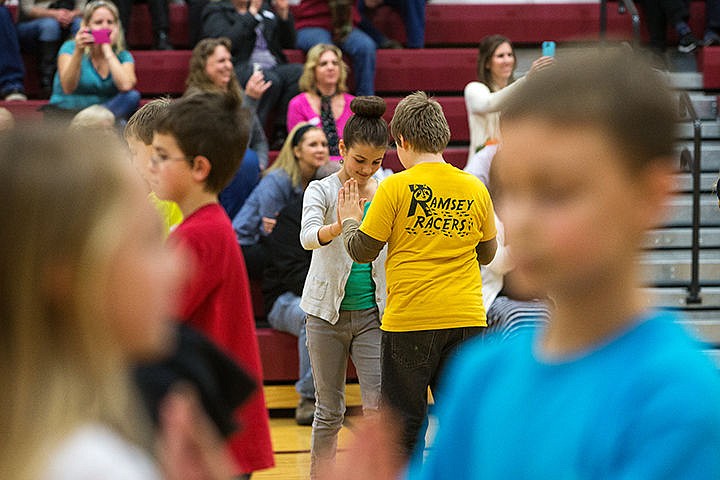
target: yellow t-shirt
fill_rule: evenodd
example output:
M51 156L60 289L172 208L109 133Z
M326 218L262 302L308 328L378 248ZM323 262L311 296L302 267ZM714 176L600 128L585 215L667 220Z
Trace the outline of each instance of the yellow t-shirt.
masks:
M160 215L162 221L164 232L166 238L172 230L183 221L183 216L179 207L174 201L162 200L153 192L149 193L148 197Z
M496 234L492 201L485 186L474 176L464 172L447 163L420 163L405 171L392 175L381 182L359 230L376 239L388 243L386 266L387 292L387 306L382 319L382 330L397 332L466 327L486 325L480 270L475 249L478 243L493 239Z

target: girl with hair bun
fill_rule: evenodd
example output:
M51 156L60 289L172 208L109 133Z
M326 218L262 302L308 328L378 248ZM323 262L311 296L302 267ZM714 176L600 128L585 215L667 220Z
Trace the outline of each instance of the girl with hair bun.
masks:
M306 328L307 342L316 390L316 400L311 445L311 479L335 460L338 433L344 420L345 404L345 385L348 356L352 358L359 378L364 413L376 412L380 406L380 318L385 307L385 249L372 264L358 264L353 262L345 251L341 237L342 228L337 215L338 192L351 177L356 180L367 211L379 183L374 176L381 166L387 148L389 136L387 123L381 118L386 109L385 101L375 96L355 97L350 106L353 114L346 123L339 145L341 170L325 178L309 184L304 196L300 238L303 247L313 251L311 263L303 291L301 307L307 314Z

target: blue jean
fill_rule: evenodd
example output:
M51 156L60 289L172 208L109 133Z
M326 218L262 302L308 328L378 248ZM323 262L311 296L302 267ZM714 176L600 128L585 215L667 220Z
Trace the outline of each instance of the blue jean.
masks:
M368 35L354 27L344 42L338 46L351 57L355 80L355 95L374 95L374 91L376 59L376 44ZM315 45L322 43L331 44L333 39L330 31L318 27L301 28L297 32L296 47L306 52Z
M352 359L357 372L361 390L363 412L369 414L378 410L380 395L380 344L381 338L379 313L377 306L370 309L355 311L340 311L340 317L335 325L312 315L308 315L306 324L308 349L315 381L316 397L316 407L311 440L311 478L315 476L319 466L334 461L337 445L337 438L344 418L345 408L345 386L348 356Z
M400 332L382 331L382 396L383 406L391 407L401 420L401 442L400 449L409 457L414 448L424 449L424 437L426 428L427 402L427 390L429 386L434 394L445 364L459 344L470 338L483 332L483 326L432 330ZM435 401L443 401L435 396Z
M24 67L23 60L20 54L20 50L17 32L11 15L7 7L0 5L0 99L9 93L15 90L24 91Z
M111 111L117 120L125 119L126 120L138 109L141 95L137 90L131 90L124 92L120 92L111 99L102 104Z
M277 298L267 316L267 320L274 329L288 333L298 337L299 379L295 384L296 391L302 398L311 399L315 399L315 391L312 372L306 339L307 337L305 324L306 314L300 307L300 297L291 292L285 292Z
M17 30L21 45L26 50L33 50L38 42L58 42L62 40L62 28L59 22L52 18L48 17L44 17L21 22L17 24ZM71 24L69 31L71 36L74 36L80 28L81 21L81 17L76 17Z
M400 12L403 19L406 32L406 46L409 48L423 48L425 36L425 12L426 0L384 0L383 4L387 5ZM357 5L359 11L363 19L363 23L371 29L372 33L368 32L376 43L381 43L386 37L373 26L365 13L367 9L364 0L358 0ZM365 23L367 20L370 24Z

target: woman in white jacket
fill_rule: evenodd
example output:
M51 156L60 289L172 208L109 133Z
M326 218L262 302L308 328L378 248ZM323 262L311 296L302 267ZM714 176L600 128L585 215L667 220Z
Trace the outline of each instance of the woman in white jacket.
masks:
M339 149L342 158L340 171L321 180L310 182L304 196L300 239L304 248L314 250L300 305L307 314L306 327L308 349L316 388L316 404L311 443L311 478L315 478L319 469L334 461L338 433L344 420L345 404L345 381L348 357L352 359L358 374L364 412L369 413L378 409L380 396L380 321L385 302L385 249L372 264L355 264L345 251L341 237L342 227L337 218L338 192L350 178L356 179L367 209L379 183L374 176L381 166L388 144L388 127L382 116L386 108L385 102L378 97L356 97L351 104L352 115L345 127Z

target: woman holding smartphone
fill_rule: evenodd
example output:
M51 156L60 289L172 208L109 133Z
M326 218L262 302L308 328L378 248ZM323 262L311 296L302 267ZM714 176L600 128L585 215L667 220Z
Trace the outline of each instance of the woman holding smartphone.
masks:
M109 109L117 119L126 119L139 107L140 93L135 89L136 77L133 57L125 48L124 36L120 27L117 7L111 1L95 0L87 4L83 16L81 27L73 39L63 43L58 55L58 70L53 81L53 90L49 104L49 111L65 112L71 115L91 105L101 104Z

